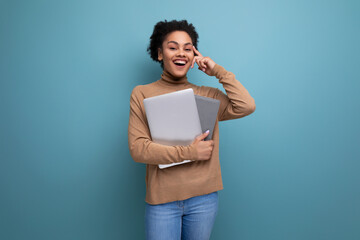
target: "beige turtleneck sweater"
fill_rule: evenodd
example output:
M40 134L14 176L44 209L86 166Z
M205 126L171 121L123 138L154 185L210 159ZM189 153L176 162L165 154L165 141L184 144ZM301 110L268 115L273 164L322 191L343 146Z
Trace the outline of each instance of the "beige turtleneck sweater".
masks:
M187 199L192 197L206 194L223 189L219 157L219 134L218 121L240 118L250 114L255 110L255 104L254 100L240 82L236 80L234 74L227 71L220 65L215 65L210 75L215 76L223 86L227 94L225 94L217 88L202 86L197 86L187 81L187 77L176 79L165 70L158 81L145 85L139 85L133 89L130 100L130 111L128 131L128 140L130 153L134 161L147 164L146 169L146 197L145 201L150 204L158 204ZM150 97L185 89L192 88L195 94L220 100L220 106L213 134L214 147L210 160L195 161L163 169L158 168L158 164L167 164L176 162L180 162L187 159L196 159L197 152L193 145L183 146L166 146L152 142L143 103L144 99Z

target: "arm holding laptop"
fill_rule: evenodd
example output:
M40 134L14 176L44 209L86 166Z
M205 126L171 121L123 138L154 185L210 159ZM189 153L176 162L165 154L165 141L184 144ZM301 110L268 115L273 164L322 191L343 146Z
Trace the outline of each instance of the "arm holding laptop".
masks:
M137 86L131 94L130 105L130 114L128 132L128 142L131 156L135 162L157 165L160 164L168 164L180 162L188 159L195 160L207 160L210 158L214 143L211 141L202 141L209 133L204 133L197 137L195 139L192 144L185 146L168 146L156 143L152 141L149 129L146 122L145 117L140 104L142 100L137 97L142 95L141 94Z

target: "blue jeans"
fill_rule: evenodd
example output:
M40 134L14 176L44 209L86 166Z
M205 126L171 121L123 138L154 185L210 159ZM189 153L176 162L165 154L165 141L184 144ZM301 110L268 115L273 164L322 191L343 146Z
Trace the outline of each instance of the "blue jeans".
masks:
M218 210L218 191L205 195L194 197L184 200L155 205L153 205L146 203L145 218L145 231L147 240L209 240Z

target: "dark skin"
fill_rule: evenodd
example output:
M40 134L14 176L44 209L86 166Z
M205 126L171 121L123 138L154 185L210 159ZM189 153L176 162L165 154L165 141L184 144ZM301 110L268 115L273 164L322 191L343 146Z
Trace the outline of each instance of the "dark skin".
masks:
M193 45L192 41L190 37L186 32L182 31L175 31L168 34L164 40L161 48L158 49L158 60L163 61L164 69L176 77L182 77L186 75L190 67L193 68L195 63L198 65L200 71L201 70L210 76L212 70L216 64L210 57L204 57ZM185 61L187 63L182 67L176 67L173 60L180 59Z

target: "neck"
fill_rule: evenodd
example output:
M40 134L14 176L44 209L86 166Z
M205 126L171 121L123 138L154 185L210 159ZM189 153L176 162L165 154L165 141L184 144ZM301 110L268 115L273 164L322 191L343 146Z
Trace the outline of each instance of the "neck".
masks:
M187 78L185 74L183 77L176 77L174 76L170 73L164 69L162 74L161 76L161 80L162 80L168 83L175 84L182 84L187 83Z

